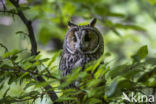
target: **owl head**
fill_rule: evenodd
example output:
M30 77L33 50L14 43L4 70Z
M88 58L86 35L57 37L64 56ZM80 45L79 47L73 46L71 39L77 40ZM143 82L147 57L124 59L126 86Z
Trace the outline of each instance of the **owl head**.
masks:
M92 19L88 25L84 25L80 26L75 24L71 22L68 22L68 24L69 30L67 31L66 38L64 43L64 47L69 53L73 54L77 53L84 54L91 54L96 53L99 49L103 48L103 38L100 32L95 27L96 22L96 18L95 18L93 19Z

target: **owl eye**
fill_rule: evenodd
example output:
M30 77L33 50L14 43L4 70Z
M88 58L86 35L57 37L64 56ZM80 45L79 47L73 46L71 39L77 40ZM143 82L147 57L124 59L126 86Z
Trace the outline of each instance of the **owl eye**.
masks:
M88 34L86 34L84 40L85 41L87 42L90 41L90 38Z

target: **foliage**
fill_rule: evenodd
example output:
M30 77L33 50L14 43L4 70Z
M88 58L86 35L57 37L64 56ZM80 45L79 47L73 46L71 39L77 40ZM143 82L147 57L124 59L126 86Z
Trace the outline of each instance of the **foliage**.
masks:
M29 44L21 45L19 49L9 48L4 45L8 43L6 42L0 43L0 103L15 104L33 104L31 103L39 104L44 103L49 104L59 102L72 101L72 103L83 104L104 104L106 103L115 104L130 103L123 99L123 92L129 95L133 92L137 95L156 95L156 66L155 62L156 60L154 51L155 51L156 46L154 34L150 27L155 20L155 16L154 12L155 8L155 2L151 0L149 2L145 0L135 1L137 0L130 0L126 2L122 0L67 0L69 1L61 0L24 0L27 2L22 4L22 0L18 8L13 6L10 0L6 0L6 2L0 1L3 5L1 16L6 15L13 18L15 21L20 20L16 18L20 9L26 18L26 22L32 21L33 28L36 35L40 53L32 54L28 49L30 48ZM63 41L67 28L66 24L70 19L78 24L86 24L92 17L96 17L98 20L97 26L104 35L105 45L105 53L99 60L86 64L84 71L81 71L81 68L74 69L72 74L65 77L60 76L60 73L58 69L58 61L61 54L60 50L49 52L51 53L45 53L43 46L47 44L52 39L56 38ZM20 30L19 26L15 26L15 33L10 32L12 36L16 33L19 39L19 43L24 41L22 37L26 40L30 39L30 41L26 41L31 43L31 39L29 32L25 31L25 27ZM54 91L58 96L57 100L51 100L48 91ZM77 82L79 87L75 88L70 88L66 89L70 84ZM144 12L148 14L152 19L152 23L148 24L149 19ZM139 21L148 20L143 22L144 25L139 25L142 23L137 21L139 17ZM37 80L40 75L45 81ZM4 36L0 34L0 41ZM53 86L47 90L47 86ZM11 37L7 37L8 41ZM12 42L9 47L13 45ZM8 31L7 27L6 31Z
M109 103L113 102L124 103L125 101L121 99L122 95L122 92L129 93L133 92L146 94L149 90L153 89L153 93L155 93L156 81L155 79L156 75L156 66L147 62L145 58L148 52L147 46L143 46L133 55L132 60L129 64L124 64L116 66L117 67L110 68L109 63L100 64L101 60L103 60L103 57L96 61L91 63L93 65L86 65L85 71L81 71L81 68L75 69L72 74L67 76L67 77L62 79L62 77L56 72L57 68L51 65L60 53L56 53L51 59L47 58L41 59L40 55L28 57L24 59L19 57L25 51L20 51L16 50L9 52L4 53L1 57L0 64L1 73L0 79L2 83L0 89L3 90L5 83L9 87L3 92L0 102L5 103L5 102L9 103L20 102L31 100L33 103L37 99L43 99L46 95L45 91L39 87L44 87L48 84L55 85L53 90L58 91L59 99L58 97L57 102L71 100L79 104L83 104L87 102L89 104ZM23 86L23 90L20 95L16 96L10 96L9 92L12 84L17 83L18 85ZM78 80L79 84L79 89L68 88L70 89L64 89L65 87ZM42 83L37 81L34 78L38 75L43 76L47 81ZM59 84L61 80L66 80L63 84ZM38 70L35 69L37 66ZM32 88L28 91L26 90Z

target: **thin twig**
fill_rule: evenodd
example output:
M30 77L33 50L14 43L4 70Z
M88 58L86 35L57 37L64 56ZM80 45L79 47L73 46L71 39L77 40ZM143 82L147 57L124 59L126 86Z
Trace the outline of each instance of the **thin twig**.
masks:
M18 2L18 0L17 1L13 0L9 0L15 7L17 11L18 15L25 25L26 25L29 35L28 34L31 44L31 55L36 55L40 52L37 52L37 44L35 38L34 31L33 30L31 21L28 20L20 8L20 6ZM55 103L55 102L58 98L58 97L54 91L53 90L51 86L49 85L48 85L44 87L50 98L54 103L54 104L64 104L62 103L56 103L58 102ZM41 76L37 76L37 80L40 82L45 82L45 79Z
M16 15L19 15L17 13L11 10L7 10L1 11L0 9L0 12L5 13Z
M2 6L3 4L3 9L6 10L6 8L5 4L3 0L1 0Z
M0 46L5 49L5 52L9 52L8 51L7 47L2 44L1 42L0 45Z
M32 55L37 55L38 54L37 49L37 44L35 38L34 32L32 26L31 21L27 20L27 19L24 14L21 10L19 4L14 0L10 0L11 3L16 7L17 13L20 18L26 26L29 33L29 35L28 35L30 39L31 45L31 51Z

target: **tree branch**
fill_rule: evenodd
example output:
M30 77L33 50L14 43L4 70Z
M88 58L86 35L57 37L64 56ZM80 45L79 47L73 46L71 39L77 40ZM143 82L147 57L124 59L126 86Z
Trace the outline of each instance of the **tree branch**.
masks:
M38 54L37 49L37 44L35 38L34 31L33 30L31 21L28 20L22 11L19 4L18 0L17 1L15 0L9 0L15 7L17 11L17 13L20 18L26 26L28 31L29 35L28 34L31 44L31 55L37 55ZM48 94L50 98L54 103L54 104L64 104L62 103L56 103L58 102L55 103L56 99L58 99L58 98L55 92L53 91L51 86L49 85L48 85L44 87ZM37 76L37 80L40 82L45 82L45 80L42 76L38 75L40 76Z
M13 0L10 0L11 3L16 7L17 13L20 18L26 26L29 34L28 36L29 36L31 44L31 54L33 55L37 55L38 54L37 49L37 44L35 38L34 32L32 26L31 21L27 20L27 19L24 14L21 10L21 9L17 1Z
M9 52L8 51L7 47L2 44L1 42L0 45L0 46L5 49L5 52Z
M5 14L6 13L14 15L18 15L18 14L11 10L7 10L6 12L6 10L2 11L0 9L0 13L1 12Z
M6 10L5 2L2 0L1 1L2 5L4 10Z

